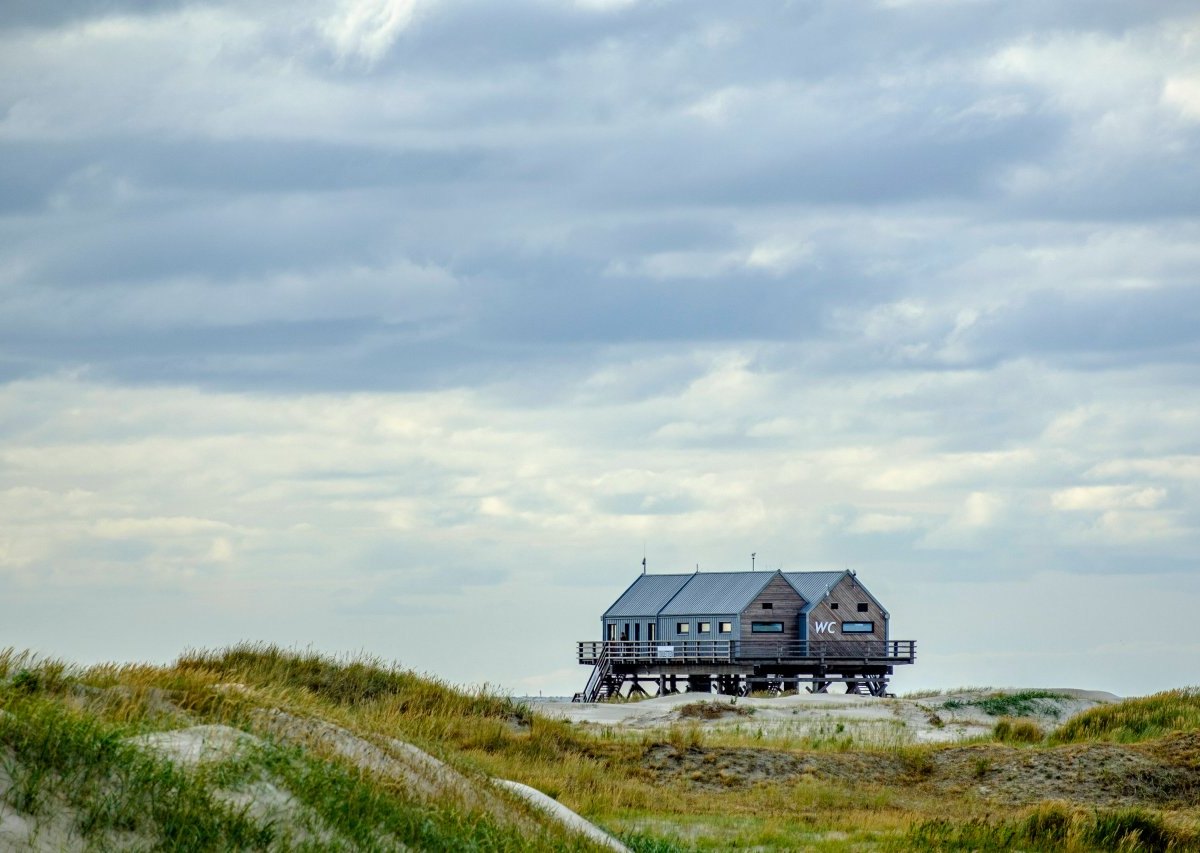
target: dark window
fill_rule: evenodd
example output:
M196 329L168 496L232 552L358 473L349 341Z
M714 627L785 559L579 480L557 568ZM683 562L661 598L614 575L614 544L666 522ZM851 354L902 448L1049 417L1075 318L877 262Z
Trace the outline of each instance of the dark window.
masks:
M839 603L837 602L832 602L830 605L830 609L833 610L838 610L839 608Z
M684 634L689 633L690 629L690 624L686 622L678 622L677 625L677 634Z
M617 625L614 623L610 623L607 627L608 636L607 639L611 641L615 641L617 636Z
M868 612L868 603L857 603L857 612Z
M656 627L654 623L647 623L647 640L651 642L655 641L655 629Z
M724 634L730 634L732 631L732 622L719 622L719 633Z
M773 609L773 602L762 602L762 609L767 610Z
M634 635L633 639L636 641L640 641L640 623L634 623Z
M711 623L709 622L703 621L698 623L698 633L705 634L711 633Z
M841 628L843 634L874 633L874 622L867 621L865 622L843 622Z
M752 633L784 633L784 622L766 622L754 621L752 624Z

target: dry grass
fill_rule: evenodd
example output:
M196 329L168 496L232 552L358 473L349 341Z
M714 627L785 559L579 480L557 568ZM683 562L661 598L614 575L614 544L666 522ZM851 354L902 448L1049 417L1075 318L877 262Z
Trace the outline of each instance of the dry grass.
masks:
M1168 691L1094 708L1071 719L1054 733L1052 740L1057 743L1070 743L1097 740L1132 743L1160 737L1174 732L1200 729L1200 688L1192 687Z
M1001 719L993 742L950 746L916 746L882 729L876 737L835 727L801 737L764 737L752 717L730 718L734 725L711 729L711 706L728 715L725 703L699 702L690 722L652 733L593 730L532 714L526 706L486 689L466 691L369 659L336 659L250 645L219 651L187 653L173 667L105 666L81 669L15 652L0 652L0 706L18 718L39 702L60 709L69 720L87 720L105 739L214 721L253 731L257 712L266 707L329 721L369 740L396 736L415 743L475 780L494 775L532 785L603 826L621 832L638 851L758 849L1002 849L1005 842L1030 850L1093 849L1102 841L1130 850L1183 849L1197 840L1195 794L1200 792L1200 737L1177 729L1194 725L1195 692L1185 691L1098 708L1046 741L1032 722ZM514 826L486 815L464 813L459 805L426 814L388 785L355 773L327 756L280 751L267 755L254 770L305 790L314 810L334 822L346 801L356 804L351 822L337 829L349 849L370 847L371 832L391 831L424 847L530 848ZM1133 779L1152 798L1137 806L1099 806L1084 799L1059 805L1022 805L1013 798L1031 790L1086 792L1062 774L1070 766L1079 778L1103 780L1114 803L1130 799L1126 758L1166 768L1162 779ZM542 849L587 848L576 839L547 830ZM211 837L247 831L221 818ZM1148 731L1165 734L1144 745L1124 747L1115 742L1146 737ZM421 837L417 814L429 819L434 835Z

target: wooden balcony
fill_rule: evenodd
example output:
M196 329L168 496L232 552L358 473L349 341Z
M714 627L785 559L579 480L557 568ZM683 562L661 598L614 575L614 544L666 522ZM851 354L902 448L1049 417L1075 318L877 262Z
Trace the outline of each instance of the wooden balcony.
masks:
M833 640L783 641L760 640L690 641L674 642L648 641L581 641L577 643L579 664L594 665L604 656L615 666L624 664L642 666L717 663L756 665L767 663L830 665L846 663L878 665L914 664L916 640L899 640L837 639Z

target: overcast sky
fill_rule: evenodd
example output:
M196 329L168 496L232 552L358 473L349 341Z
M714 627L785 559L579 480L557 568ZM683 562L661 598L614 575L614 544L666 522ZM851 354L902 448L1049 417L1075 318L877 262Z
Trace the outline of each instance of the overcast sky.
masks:
M894 690L969 684L1085 687L1132 695L1200 681L1200 74L1200 18L1194 0L812 0L754 3L648 0L266 0L54 2L11 0L0 6L0 643L79 660L170 660L185 649L256 639L336 653L363 651L460 683L489 682L517 693L574 693L588 676L573 660L575 640L599 638L599 615L635 578L645 551L650 571L761 569L853 569L892 613L892 637L918 640L919 664L898 673Z

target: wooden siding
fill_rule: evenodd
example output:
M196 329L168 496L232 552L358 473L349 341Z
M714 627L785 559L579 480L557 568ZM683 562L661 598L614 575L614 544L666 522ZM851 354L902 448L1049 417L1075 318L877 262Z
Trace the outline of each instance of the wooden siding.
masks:
M776 575L741 614L740 639L744 641L782 640L791 641L799 641L799 615L806 602L781 575ZM764 633L756 634L752 632L752 625L754 621L783 622L783 633ZM763 609L764 602L772 605L771 609Z
M668 642L681 641L727 641L736 639L736 633L723 634L719 633L719 623L723 621L734 622L736 631L736 616L728 614L716 615L680 615L659 617L659 630L658 639ZM685 634L679 634L677 628L679 623L687 623L690 630ZM710 629L709 633L701 633L698 629L701 622L709 623Z
M807 617L808 640L887 639L887 621L883 612L871 599L862 585L854 576L845 576L830 592L829 596L814 607ZM844 634L841 629L842 622L874 622L873 633ZM858 611L858 604L867 604L867 612ZM837 610L830 607L834 602L838 605ZM818 632L818 626L824 627L824 631Z

